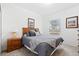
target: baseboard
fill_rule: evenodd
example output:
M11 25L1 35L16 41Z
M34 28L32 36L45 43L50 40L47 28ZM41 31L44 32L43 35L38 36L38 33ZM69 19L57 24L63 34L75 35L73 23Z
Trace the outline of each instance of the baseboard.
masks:
M72 45L64 43L62 44L72 47L77 48L77 45Z

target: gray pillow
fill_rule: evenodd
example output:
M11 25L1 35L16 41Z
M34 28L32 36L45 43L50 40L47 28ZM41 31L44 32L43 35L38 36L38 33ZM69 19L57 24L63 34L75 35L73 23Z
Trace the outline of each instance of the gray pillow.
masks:
M23 35L30 36L36 36L36 33L34 31L30 31L26 33Z
M29 36L36 36L35 32L31 31L29 32Z

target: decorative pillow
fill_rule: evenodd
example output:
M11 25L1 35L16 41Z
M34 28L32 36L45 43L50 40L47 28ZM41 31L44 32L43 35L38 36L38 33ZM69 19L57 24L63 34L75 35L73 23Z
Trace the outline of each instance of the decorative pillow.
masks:
M35 28L35 30L36 36L41 35L39 29L40 28Z

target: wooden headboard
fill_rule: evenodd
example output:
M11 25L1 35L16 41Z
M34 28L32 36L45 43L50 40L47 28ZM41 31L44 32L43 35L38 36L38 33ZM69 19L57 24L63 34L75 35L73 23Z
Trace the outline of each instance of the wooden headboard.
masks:
M23 31L23 35L28 32L29 32L29 28L23 28L22 31Z

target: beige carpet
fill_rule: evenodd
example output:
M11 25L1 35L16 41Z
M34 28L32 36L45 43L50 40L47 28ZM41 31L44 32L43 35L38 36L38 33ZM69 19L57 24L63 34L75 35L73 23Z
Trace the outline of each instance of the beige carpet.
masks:
M65 45L61 45L55 52L52 56L78 56L77 49L77 48L70 46ZM5 56L37 56L25 48L23 46L23 48L13 51L9 53L4 52L0 55Z

